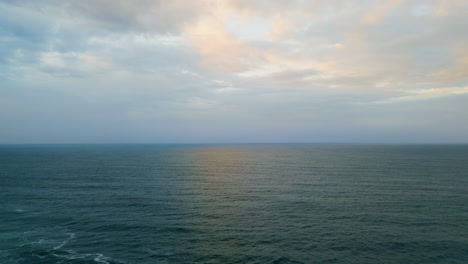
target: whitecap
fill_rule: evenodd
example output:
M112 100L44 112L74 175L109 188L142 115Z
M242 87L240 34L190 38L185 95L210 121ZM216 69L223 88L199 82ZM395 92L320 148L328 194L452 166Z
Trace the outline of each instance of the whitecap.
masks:
M70 241L75 238L75 233L68 233L69 237L66 239L61 243L57 246L56 246L52 249L56 250L60 249L64 246Z
M97 253L97 257L93 259L95 260L94 261L98 262L99 263L109 264L108 260L107 262L108 258L103 255L104 254Z
M80 259L85 259L89 260L91 259L97 263L108 264L110 264L110 258L100 253L79 253L72 250L68 250L64 251L61 251L66 253L67 254L63 254L51 253L56 257L61 258L69 260Z

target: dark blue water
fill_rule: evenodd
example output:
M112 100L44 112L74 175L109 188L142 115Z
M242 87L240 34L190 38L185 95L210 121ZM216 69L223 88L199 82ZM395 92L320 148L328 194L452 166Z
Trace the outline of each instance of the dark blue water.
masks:
M468 145L305 145L56 145L0 146L0 264L26 263L302 263L468 263Z

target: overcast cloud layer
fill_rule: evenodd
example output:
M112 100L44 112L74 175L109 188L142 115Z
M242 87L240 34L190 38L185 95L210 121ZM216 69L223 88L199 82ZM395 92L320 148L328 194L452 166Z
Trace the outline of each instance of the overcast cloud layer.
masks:
M0 6L0 143L233 142L381 142L385 143L468 142L468 0L315 1L253 0L147 0L15 1L2 0Z

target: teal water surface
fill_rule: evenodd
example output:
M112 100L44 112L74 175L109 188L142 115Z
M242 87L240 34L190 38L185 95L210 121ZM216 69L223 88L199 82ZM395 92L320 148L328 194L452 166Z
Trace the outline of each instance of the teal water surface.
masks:
M2 145L0 149L0 264L109 263L371 263L468 263L468 145L328 145L298 144L264 145Z

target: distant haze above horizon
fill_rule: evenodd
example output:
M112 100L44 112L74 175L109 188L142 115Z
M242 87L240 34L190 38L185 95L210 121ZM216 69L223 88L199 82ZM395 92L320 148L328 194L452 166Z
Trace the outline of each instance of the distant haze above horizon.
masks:
M468 0L313 1L247 0L147 1L99 0L66 1L0 0L0 144L21 143L196 143L241 142L454 143L468 143Z

